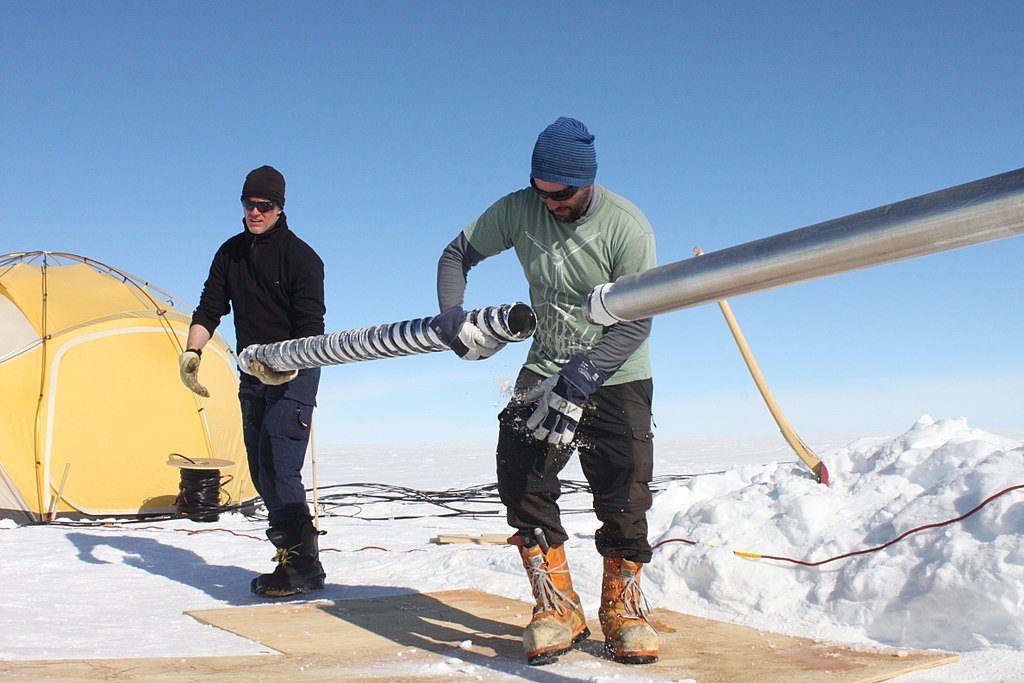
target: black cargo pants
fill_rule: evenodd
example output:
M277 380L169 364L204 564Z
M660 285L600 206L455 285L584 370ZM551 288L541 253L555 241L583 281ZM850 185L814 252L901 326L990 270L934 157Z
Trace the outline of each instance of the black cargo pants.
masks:
M560 494L559 472L566 466L574 450L578 450L582 469L592 491L595 513L602 525L596 532L595 543L600 555L645 563L651 559L646 513L652 502L649 484L653 474L653 436L651 429L652 381L647 379L599 388L587 402L573 442L566 446L553 446L535 439L525 423L536 407L536 403L524 404L514 398L499 415L499 435L496 455L499 495L507 510L508 524L530 537L534 529L540 527L551 545L563 544L568 537L561 523L557 501ZM528 388L544 378L523 368L517 380L515 396L520 396Z

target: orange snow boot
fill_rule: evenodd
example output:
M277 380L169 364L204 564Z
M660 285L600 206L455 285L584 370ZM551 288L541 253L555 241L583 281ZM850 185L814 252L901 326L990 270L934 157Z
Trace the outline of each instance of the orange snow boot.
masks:
M657 661L659 645L658 635L647 619L648 609L639 584L642 565L622 558L605 557L599 618L605 640L605 649L615 661L628 664L645 664Z
M563 545L551 546L545 553L540 545L525 546L523 536L512 536L510 541L518 546L536 601L531 621L524 631L522 640L528 663L532 665L543 665L555 661L558 656L567 652L577 643L589 637L590 633L578 596L573 587Z

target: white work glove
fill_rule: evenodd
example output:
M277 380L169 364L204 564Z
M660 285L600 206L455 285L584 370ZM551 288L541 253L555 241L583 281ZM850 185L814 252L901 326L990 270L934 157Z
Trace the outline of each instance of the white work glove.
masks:
M467 318L467 314L461 306L454 306L431 319L429 326L448 347L461 358L465 360L479 360L491 357L505 346L505 342L500 341L487 333Z
M292 380L297 376L299 370L279 371L273 369L259 361L254 361L249 362L248 372L259 380L262 384L273 386L283 384Z
M605 373L594 365L586 355L577 354L556 374L540 382L525 393L523 400L528 403L539 399L538 406L528 419L526 425L536 439L556 445L566 445L572 442L583 411L583 405L592 393L602 385L605 379Z
M209 392L198 380L198 372L201 360L201 351L191 349L186 351L179 356L179 367L180 377L183 384L197 395L207 398L210 396Z

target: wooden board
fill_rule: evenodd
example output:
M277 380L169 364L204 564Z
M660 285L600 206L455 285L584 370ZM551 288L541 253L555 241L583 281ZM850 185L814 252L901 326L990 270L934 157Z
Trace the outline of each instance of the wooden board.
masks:
M481 534L477 535L459 534L442 534L429 540L435 544L447 544L508 545L509 534L506 533L502 534Z
M573 671L592 681L596 677L641 677L650 681L693 678L702 683L750 680L795 683L826 681L861 683L887 680L907 672L957 661L957 656L939 652L891 651L863 651L809 639L784 636L664 610L655 610L653 620L661 638L661 660L643 667L618 664L604 657L597 620L590 625L594 636L550 667L526 666L520 641L522 627L529 621L531 605L475 591L461 590L344 601L286 603L187 612L198 620L251 639L283 654L261 656L58 661L0 662L0 678L44 680L154 680L158 681L213 680L276 680L281 679L383 681L461 678L488 680L576 680Z

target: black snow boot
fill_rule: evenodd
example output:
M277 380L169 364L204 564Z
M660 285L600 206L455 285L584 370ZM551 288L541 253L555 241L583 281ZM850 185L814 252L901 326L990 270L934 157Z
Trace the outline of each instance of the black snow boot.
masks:
M260 575L251 582L251 589L253 593L270 597L283 597L322 589L326 575L318 557L318 532L310 521L300 525L289 525L269 528L266 533L268 538L278 550L273 558L278 564L273 573Z

